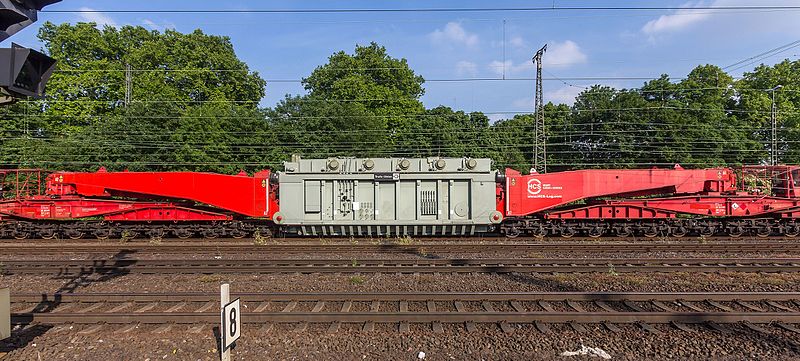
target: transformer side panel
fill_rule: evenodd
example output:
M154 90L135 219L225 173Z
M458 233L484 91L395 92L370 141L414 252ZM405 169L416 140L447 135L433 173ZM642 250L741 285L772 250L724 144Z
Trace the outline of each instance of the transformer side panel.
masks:
M499 219L492 219L496 212L495 181L496 171L491 171L491 161L487 159L453 158L423 158L417 159L387 158L383 159L312 159L285 163L285 171L279 174L280 194L280 223L288 232L312 235L356 235L469 234L488 231Z

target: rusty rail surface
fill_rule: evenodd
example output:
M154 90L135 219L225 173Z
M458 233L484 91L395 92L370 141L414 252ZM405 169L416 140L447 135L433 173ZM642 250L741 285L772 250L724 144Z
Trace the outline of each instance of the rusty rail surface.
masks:
M533 324L544 332L550 323L568 324L577 329L583 324L604 324L612 330L614 324L637 324L646 329L652 324L670 324L680 329L688 329L688 324L707 324L711 326L728 323L740 323L757 330L761 329L751 324L771 324L789 331L800 332L790 324L800 323L800 293L741 293L737 292L715 293L601 293L566 292L562 293L384 293L377 294L333 293L306 294L290 293L273 294L241 293L232 296L241 298L244 323L329 323L334 332L342 323L363 323L364 329L373 328L375 323L398 323L401 330L408 330L408 323L433 323L434 330L442 324L462 324L469 330L474 329L476 323L496 323L506 331L511 331L510 324ZM12 321L16 324L42 323L49 324L213 324L219 321L219 307L216 294L204 293L112 293L80 294L67 293L63 294L15 294L12 299Z
M587 252L608 253L653 252L706 252L710 253L781 252L793 253L800 252L800 242L778 242L682 243L591 243L567 242L501 244L497 243L481 244L438 243L396 244L278 244L257 245L237 243L181 242L166 242L161 244L137 243L94 243L0 244L0 255L33 255L75 253L106 254L125 253L129 254L144 253L173 253L177 254L228 253L271 254L302 253L324 253L328 254L349 253L403 253L407 254L517 252Z
M417 259L212 259L134 259L128 258L106 259L68 260L61 259L15 260L2 261L2 274L55 274L62 275L109 274L200 274L223 273L363 273L468 273L557 272L574 273L607 272L619 273L630 272L800 272L800 258L577 258L573 259L565 258L548 259L544 258L474 259L424 257Z

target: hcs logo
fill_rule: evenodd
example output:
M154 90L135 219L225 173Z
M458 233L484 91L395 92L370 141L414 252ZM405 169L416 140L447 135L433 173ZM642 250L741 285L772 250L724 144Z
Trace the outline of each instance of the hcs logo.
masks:
M542 190L542 184L540 180L533 178L528 181L527 186L527 192L532 195L534 195L539 194Z

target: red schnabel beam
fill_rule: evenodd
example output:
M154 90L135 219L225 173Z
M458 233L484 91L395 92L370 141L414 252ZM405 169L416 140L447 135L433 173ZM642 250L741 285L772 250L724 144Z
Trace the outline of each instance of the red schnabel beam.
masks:
M274 198L269 196L269 171L265 170L257 173L252 177L245 174L232 175L192 172L107 172L102 170L94 173L64 172L50 174L47 179L47 194L60 196L77 194L86 197L105 197L114 196L138 199L173 199L190 200L251 217L269 217L278 210Z
M665 194L696 194L731 191L735 186L735 176L729 168L689 170L679 168L673 169L593 170L582 170L542 174L522 175L517 171L506 169L505 216L524 216L571 203L582 199L615 196L619 197L650 196Z

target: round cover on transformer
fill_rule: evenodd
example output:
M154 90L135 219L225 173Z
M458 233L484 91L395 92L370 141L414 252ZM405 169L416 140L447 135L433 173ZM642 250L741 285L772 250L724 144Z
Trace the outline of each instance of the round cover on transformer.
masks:
M456 204L454 208L454 212L457 216L461 217L465 217L467 216L467 212L468 210L465 203L461 202L460 202Z
M403 159L399 161L398 165L400 168L401 169L405 170L409 168L410 166L410 161L406 159Z
M375 164L373 160L369 159L366 159L363 164L365 169L368 170L369 170L373 169Z
M337 159L330 159L328 163L328 168L331 170L335 170L339 167L339 163Z

